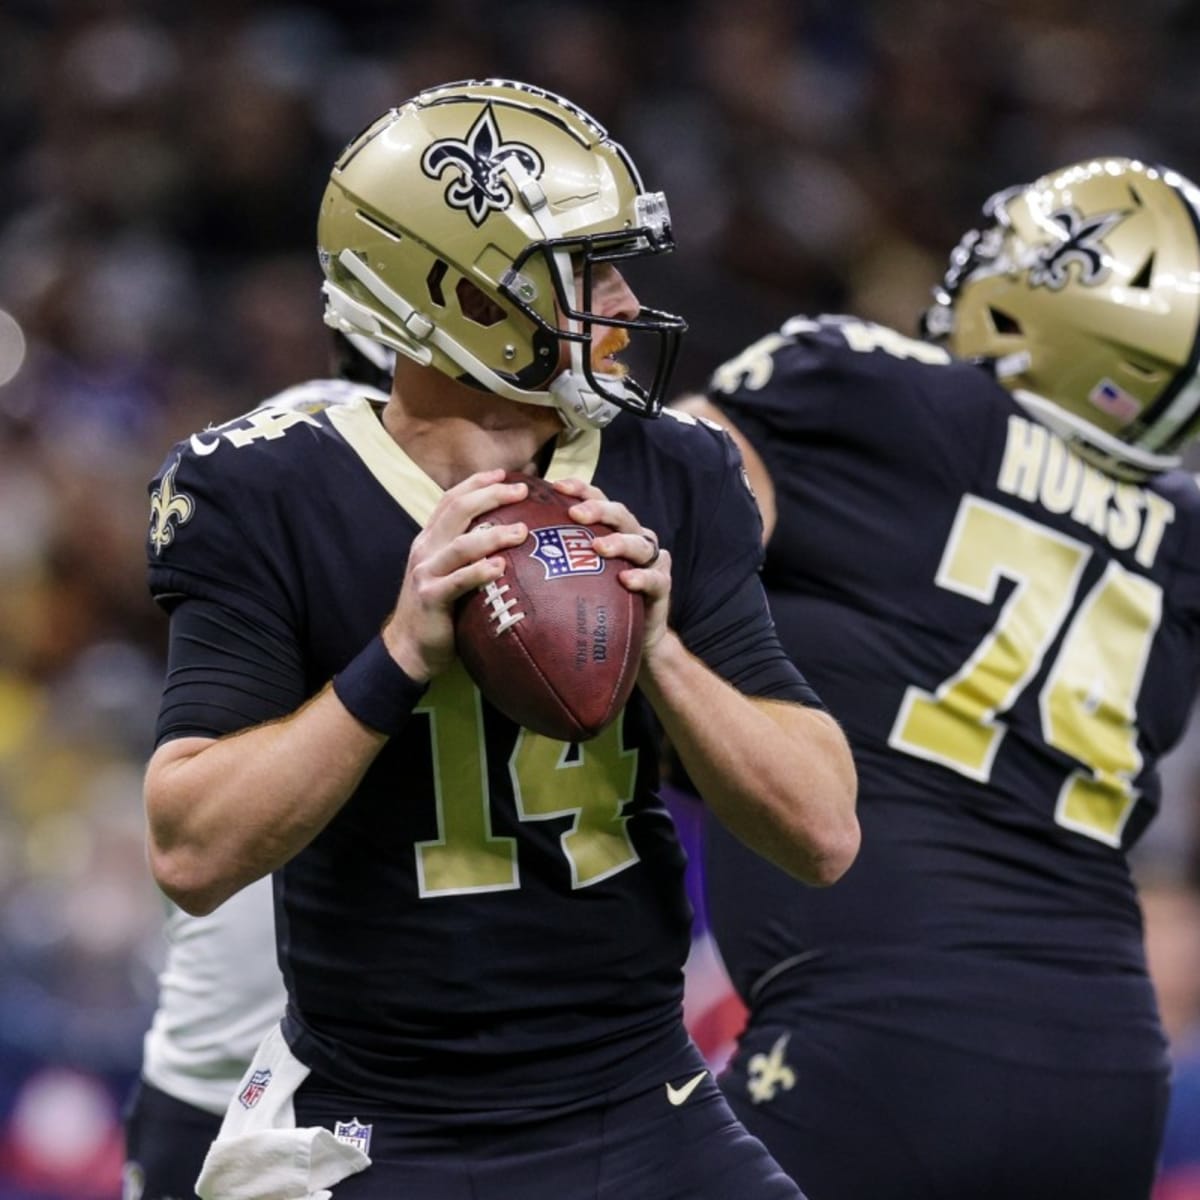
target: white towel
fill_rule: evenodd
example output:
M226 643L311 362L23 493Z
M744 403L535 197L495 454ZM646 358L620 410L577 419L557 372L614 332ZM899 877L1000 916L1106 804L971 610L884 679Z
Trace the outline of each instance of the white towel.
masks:
M231 1101L219 1133L208 1153L195 1188L202 1200L331 1200L331 1186L370 1165L370 1157L359 1147L338 1141L330 1131L320 1127L296 1128L293 1095L310 1071L291 1054L278 1026L265 1037Z
M287 1130L269 1130L215 1140L207 1156L195 1189L203 1200L332 1200L331 1186L370 1165L370 1159L361 1149L338 1141L325 1128L299 1128Z

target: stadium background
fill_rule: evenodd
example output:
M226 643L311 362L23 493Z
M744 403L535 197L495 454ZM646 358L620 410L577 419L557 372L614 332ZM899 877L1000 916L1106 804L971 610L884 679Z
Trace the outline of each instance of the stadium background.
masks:
M335 6L207 0L5 0L0 9L0 1156L0 1200L112 1200L119 1191L119 1105L136 1070L161 955L160 904L144 869L140 788L162 668L164 625L143 588L144 484L175 437L240 412L279 387L326 371L313 240L316 205L332 156L371 116L428 84L497 73L561 91L609 124L671 204L680 250L642 288L651 303L686 313L692 326L676 382L696 388L717 363L794 312L851 311L910 330L952 246L992 190L1089 154L1119 153L1166 161L1200 178L1200 6L1191 0L894 0L783 0L578 4L537 0L342 1ZM1174 759L1165 817L1139 857L1148 880L1195 877L1200 733ZM1180 1059L1200 1020L1200 933L1185 917L1167 917L1164 987L1178 988ZM689 988L688 1019L716 1062L736 1020L701 927ZM1181 1173L1159 1195L1193 1197Z

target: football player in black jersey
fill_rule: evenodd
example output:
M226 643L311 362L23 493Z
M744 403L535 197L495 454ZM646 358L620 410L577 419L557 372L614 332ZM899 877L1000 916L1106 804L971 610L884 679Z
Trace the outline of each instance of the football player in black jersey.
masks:
M380 118L342 152L323 197L318 232L329 323L394 348L398 367L387 404L349 403L318 412L258 410L174 447L151 488L150 588L171 615L171 660L146 787L152 868L163 889L187 911L205 913L252 880L274 871L277 931L288 1009L244 1075L198 1183L202 1197L333 1192L338 1199L419 1200L726 1200L799 1196L798 1189L733 1117L681 1024L681 979L690 930L679 843L657 792L656 745L663 729L722 821L789 875L818 886L838 879L857 852L854 768L844 738L777 641L759 581L760 521L728 437L688 418L656 421L683 321L639 306L618 267L673 247L665 200L645 191L630 159L585 112L535 87L497 80L433 88ZM525 539L523 526L468 524L527 490L501 481L506 469L542 474L576 501L570 518L614 527L594 549L638 563L619 578L648 604L638 688L620 718L590 742L569 746L515 726L484 701L454 655L452 609L459 597L498 578L497 552ZM657 344L657 369L643 385L616 358L630 335Z
M733 980L751 1015L723 1085L735 1110L814 1199L1137 1200L1150 1192L1168 1092L1167 1053L1143 953L1139 905L1125 855L1154 815L1160 796L1155 764L1183 731L1200 667L1200 491L1178 462L1200 414L1200 205L1195 188L1171 171L1117 159L1080 163L996 196L955 252L920 341L852 318L796 318L716 371L708 397L685 400L684 409L736 427L766 520L765 582L781 640L848 732L859 772L863 850L845 880L829 892L804 891L710 824L705 864L713 928Z

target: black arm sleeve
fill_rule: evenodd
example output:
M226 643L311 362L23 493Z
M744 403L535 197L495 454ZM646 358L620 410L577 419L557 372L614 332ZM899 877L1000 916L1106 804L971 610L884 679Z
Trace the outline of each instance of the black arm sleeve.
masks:
M308 698L304 674L296 644L281 638L278 630L209 599L187 598L171 612L167 674L156 729L156 745L183 736L218 737L291 714Z
M769 614L764 593L756 575L744 580L718 613L714 613L688 630L684 643L715 672L746 694L763 698L793 701L815 709L826 710L823 703L786 654Z
M791 701L819 709L825 706L786 653L777 636L759 574L762 558L760 517L735 444L725 433L703 425L698 432L716 440L720 468L706 479L706 493L691 504L691 531L686 541L671 549L686 599L674 616L675 626L686 647L738 690L752 696Z

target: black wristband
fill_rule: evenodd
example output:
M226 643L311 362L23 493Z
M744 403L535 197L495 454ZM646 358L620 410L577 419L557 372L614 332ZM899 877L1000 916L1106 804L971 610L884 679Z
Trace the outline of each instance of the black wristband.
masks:
M377 732L390 736L400 731L429 685L412 680L389 653L382 636L378 635L341 671L332 680L333 690L349 712L361 722Z

